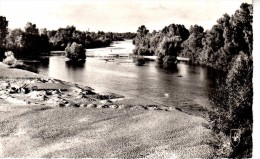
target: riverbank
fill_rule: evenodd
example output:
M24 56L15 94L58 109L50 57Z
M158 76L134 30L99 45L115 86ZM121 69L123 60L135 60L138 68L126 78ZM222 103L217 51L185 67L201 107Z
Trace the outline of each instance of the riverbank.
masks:
M127 157L144 157L153 158L172 157L176 156L181 158L200 157L207 158L212 156L213 149L210 145L213 139L211 132L206 126L208 124L206 120L200 117L193 116L179 111L172 107L167 107L150 102L149 103L141 99L126 99L122 96L113 93L99 94L89 87L70 83L45 77L31 72L17 69L11 69L0 63L0 84L1 88L0 105L0 125L1 129L0 140L0 157Z

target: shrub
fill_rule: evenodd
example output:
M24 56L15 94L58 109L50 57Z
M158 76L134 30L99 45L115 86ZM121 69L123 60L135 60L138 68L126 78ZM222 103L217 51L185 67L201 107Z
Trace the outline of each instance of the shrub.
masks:
M67 46L65 50L65 56L69 58L71 61L84 60L86 59L85 50L81 44L76 44L78 43L74 42L72 44Z

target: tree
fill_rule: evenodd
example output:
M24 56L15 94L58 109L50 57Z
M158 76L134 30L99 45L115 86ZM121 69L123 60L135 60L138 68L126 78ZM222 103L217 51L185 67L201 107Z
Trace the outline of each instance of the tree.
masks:
M183 49L182 53L181 51L181 56L189 58L192 63L198 63L199 61L199 55L202 50L203 46L202 43L202 39L204 36L204 31L203 27L196 25L192 26L191 26L189 31L190 33L190 35L188 39L184 41L182 45Z
M32 57L38 57L41 53L45 52L49 52L51 48L51 46L49 42L48 36L43 34L39 35L39 30L36 26L36 25L29 22L26 25L24 30L25 30L22 35L22 47L21 52L17 53L14 53L18 56L23 57L21 56Z
M133 51L134 54L137 55L151 55L150 48L150 43L149 45L150 40L149 31L145 26L146 25L143 25L139 27L137 31L137 35L133 40L133 44L135 45L135 49Z
M233 16L232 15L231 20L233 25L234 33L233 35L234 43L238 48L238 49L243 51L247 53L248 52L252 52L252 48L253 34L252 30L253 12L253 7L251 4L243 3L242 3L239 10L237 10Z
M32 24L31 22L28 22L25 27L25 29L24 29L26 34L37 35L39 35L39 30L40 29L36 28L36 24Z
M85 54L85 50L81 44L76 44L78 43L74 42L72 44L67 46L65 50L65 56L69 58L72 61L85 60L86 56Z
M158 50L157 48L157 53L158 59L156 60L160 63L168 63L175 64L176 62L176 58L178 53L181 49L181 44L182 40L180 36L175 36L171 38L165 37L159 45Z
M245 158L250 158L252 155L252 128L253 116L252 112L253 92L252 79L253 71L252 48L252 5L243 3L237 11L231 17L226 14L218 20L217 26L207 33L204 42L204 47L203 49L212 51L211 56L215 59L207 61L216 68L225 72L224 80L221 85L217 87L219 93L215 93L214 96L219 98L213 100L215 104L215 110L210 117L214 131L218 133L223 133L227 136L224 140L224 142L230 143L229 137L231 129L237 129L241 130L240 141L237 146L230 147L231 151L220 157Z
M138 28L137 33L140 37L143 37L150 32L149 31L145 26L146 25L142 25Z
M241 51L231 62L231 67L227 74L223 79L223 81L218 83L217 90L213 96L213 101L215 106L214 111L210 113L210 119L212 122L212 128L214 132L219 135L219 134L223 133L228 137L221 141L222 142L226 142L230 147L231 151L225 152L225 150L220 154L216 154L221 157L242 158L250 158L252 155L252 136L253 116L252 112L253 92L252 80L253 70L253 66L252 57ZM232 147L231 142L229 137L231 129L237 129L241 130L240 142L236 147Z
M253 71L253 67L252 56L249 56L243 52L240 52L238 56L235 57L233 63L232 61L232 66L227 76L226 82L228 90L228 104L230 112L230 117L226 124L229 124L229 129L241 129L241 137L240 142L238 146L233 148L233 151L230 157L248 158L252 157L252 139L253 117L252 109L253 97L253 87L252 83Z
M21 52L21 50L23 47L22 37L24 33L20 28L19 29L15 29L11 30L12 31L8 34L6 40L7 38L7 42L6 46L7 50L11 50L17 54L17 53Z
M8 27L7 29L8 25L8 20L7 22L6 17L2 16L0 16L0 60L2 60L3 59L5 50L6 36L8 33Z

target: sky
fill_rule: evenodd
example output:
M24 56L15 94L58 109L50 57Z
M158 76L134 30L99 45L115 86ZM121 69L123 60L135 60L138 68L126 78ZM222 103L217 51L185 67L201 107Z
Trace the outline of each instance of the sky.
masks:
M151 31L156 30L160 30L173 23L178 24L183 24L188 30L191 25L199 24L205 28L203 29L210 29L224 13L233 14L239 7L242 2L252 3L252 0L0 0L0 15L6 17L9 22L9 29L20 28L24 28L27 22L35 23L38 28L46 28L50 30L73 25L78 29L82 31L96 31L101 30L106 32L110 31L115 32L136 32L139 26L144 25Z

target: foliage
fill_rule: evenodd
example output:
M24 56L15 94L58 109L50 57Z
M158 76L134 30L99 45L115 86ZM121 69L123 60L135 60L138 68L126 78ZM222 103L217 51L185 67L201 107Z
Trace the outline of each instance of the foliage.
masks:
M76 42L76 43L80 44L85 48L92 48L105 47L110 46L111 42L119 40L120 41L124 39L134 38L137 35L129 32L125 33L114 33L110 32L106 33L102 31L98 31L97 33L93 32L85 31L81 31L77 30L75 26L68 26L65 28L60 28L57 30L46 31L46 35L48 36L49 40L52 44L52 50L64 50L66 46L70 43Z
M23 30L19 28L10 30L9 35L7 31L7 26L8 22L5 20L5 16L1 19L1 23L3 23L1 30L1 35L5 33L6 38L2 39L5 45L0 47L0 57L4 57L5 50L10 50L14 52L17 57L37 57L44 52L48 54L50 50L65 50L66 46L75 42L82 45L85 48L92 48L105 47L110 45L112 41L117 40L122 40L126 38L134 38L137 34L128 32L126 33L113 33L111 32L105 33L102 31L98 31L97 33L93 32L86 32L77 30L75 26L68 26L65 28L60 28L57 30L48 30L44 28L39 31L35 24L28 22Z
M76 44L78 43L74 42L72 44L67 46L65 50L65 56L69 58L71 61L75 61L80 60L80 59L85 60L86 56L85 54L85 50L81 44Z
M180 36L175 36L171 38L165 37L163 38L162 42L160 42L159 46L156 52L157 52L158 60L159 63L165 63L169 61L168 59L172 59L170 61L175 58L169 58L169 56L175 57L176 60L177 54L181 49L181 45L182 39L181 40ZM177 61L173 62L174 63ZM165 58L166 57L168 58Z
M241 51L248 53L248 52L252 52L252 41L253 37L252 26L252 17L253 9L252 5L242 3L239 10L236 11L234 15L230 16L228 14L224 14L221 18L217 20L217 24L213 26L210 30L203 32L203 28L196 25L190 27L190 35L188 39L182 43L183 50L179 56L187 57L190 58L191 62L195 64L199 64L208 66L212 67L216 69L227 71L231 64L232 59Z
M133 38L133 44L135 45L135 49L133 51L134 54L137 55L151 55L149 42L149 30L144 26L146 25L143 25L139 27L137 31L137 35L136 36L134 40Z
M0 16L0 45L6 44L5 43L6 38L5 40L5 38L8 33L8 28L7 30L8 24L8 20L7 22L6 17Z
M252 153L252 121L253 123L252 114L252 101L253 96L252 77L253 71L252 56L246 54L241 51L234 59L232 62L232 66L226 77L219 81L218 86L214 94L213 99L215 107L215 110L210 113L210 119L212 122L212 130L219 134L223 133L227 136L230 136L231 129L241 129L241 134L240 143L235 147L233 146L229 154L224 154L220 157L251 157ZM226 142L225 140L221 142Z
M203 45L202 44L202 39L204 36L204 31L203 27L196 25L192 26L191 26L189 31L190 33L190 34L189 38L182 43L183 50L180 54L180 56L187 57L189 58L192 63L198 63L199 58L200 54L199 54L202 50Z
M253 116L252 112L253 92L252 79L253 71L252 56L242 52L234 59L232 67L227 76L227 81L226 79L227 87L229 90L229 95L228 104L230 108L231 121L230 122L230 128L241 129L241 137L239 145L235 147L230 157L251 157L252 153L252 130Z
M135 46L135 50L134 48L133 53L136 55L157 55L158 59L157 60L160 64L166 63L174 65L177 63L174 60L182 49L181 45L183 41L187 39L189 36L189 32L185 27L184 25L175 24L171 24L171 25L165 27L160 31L158 32L154 31L151 33L149 33L149 30L143 25L139 27L137 31L137 36L133 39L133 43Z
M16 57L27 57L32 58L37 57L42 53L46 52L47 54L50 50L51 46L49 42L49 40L47 36L43 34L39 34L39 31L35 24L28 22L25 27L24 30L20 29L14 29L10 31L6 38L6 49L13 51Z

